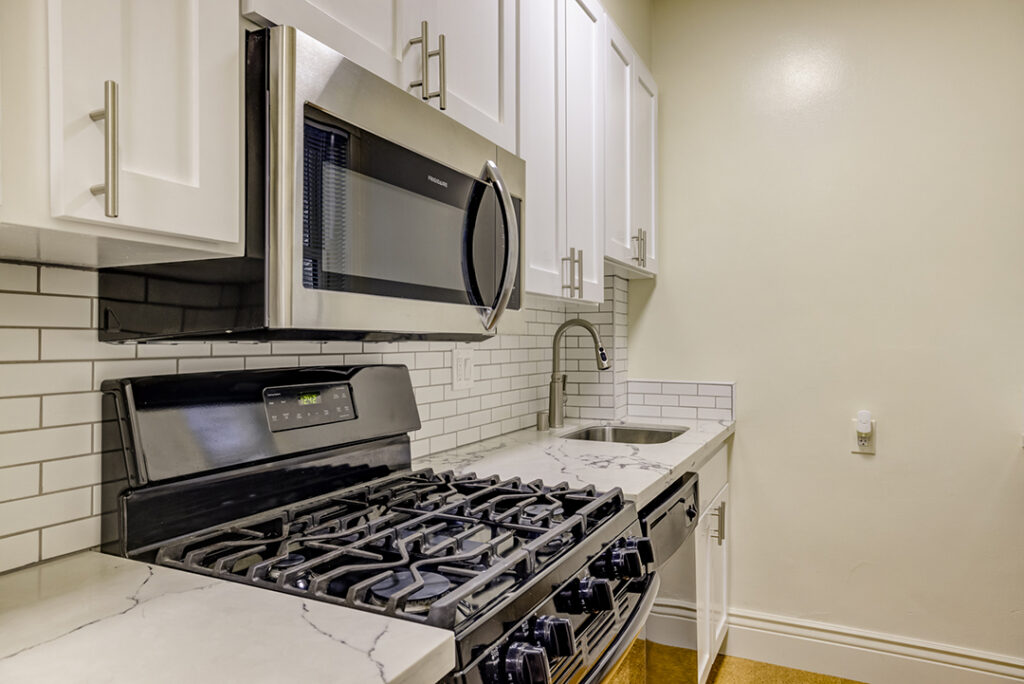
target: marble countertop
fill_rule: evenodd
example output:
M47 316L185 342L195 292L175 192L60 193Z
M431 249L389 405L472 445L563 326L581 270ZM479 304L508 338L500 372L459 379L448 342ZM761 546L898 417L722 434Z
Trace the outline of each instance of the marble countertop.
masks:
M0 682L186 682L190 681L265 682L374 682L416 684L437 681L456 666L453 632L267 590L93 552L85 552L0 576Z
M523 480L541 479L548 485L564 481L572 486L595 485L599 491L620 487L627 499L635 501L639 510L686 471L694 470L716 451L735 431L735 421L695 420L674 420L651 418L628 418L620 421L566 420L563 427L544 432L533 429L523 430L440 453L414 458L413 469L431 468L437 471L474 472L479 476L494 475L505 478L520 476ZM677 438L662 444L638 445L564 439L564 435L588 425L611 425L625 423L636 425L684 427L690 428Z

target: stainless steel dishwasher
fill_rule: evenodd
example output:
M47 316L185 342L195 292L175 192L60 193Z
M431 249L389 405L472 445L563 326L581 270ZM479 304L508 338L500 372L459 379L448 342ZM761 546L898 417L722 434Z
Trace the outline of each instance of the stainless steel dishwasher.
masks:
M696 473L688 471L640 511L640 518L644 533L652 540L657 571L661 578L659 597L670 598L694 619L674 623L671 644L685 647L685 658L682 669L673 673L679 677L673 684L698 684L697 655L698 651L697 604L696 531L698 523L698 478Z

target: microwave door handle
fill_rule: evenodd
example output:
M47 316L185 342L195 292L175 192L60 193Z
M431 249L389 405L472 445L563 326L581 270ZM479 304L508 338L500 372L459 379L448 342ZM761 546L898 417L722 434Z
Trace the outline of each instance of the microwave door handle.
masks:
M518 267L519 251L519 231L517 219L509 192L497 165L488 159L484 168L484 177L494 186L504 220L505 240L506 247L505 266L498 294L494 305L484 313L484 326L486 330L492 330L505 310L510 300Z

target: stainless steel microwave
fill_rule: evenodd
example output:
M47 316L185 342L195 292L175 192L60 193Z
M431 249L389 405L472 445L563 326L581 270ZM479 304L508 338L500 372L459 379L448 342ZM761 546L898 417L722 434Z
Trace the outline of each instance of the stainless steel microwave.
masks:
M238 257L103 269L100 273L100 338L104 340L243 339L482 339L494 334L505 312L521 308L525 164L521 159L295 28L280 26L247 34L245 87L245 255Z

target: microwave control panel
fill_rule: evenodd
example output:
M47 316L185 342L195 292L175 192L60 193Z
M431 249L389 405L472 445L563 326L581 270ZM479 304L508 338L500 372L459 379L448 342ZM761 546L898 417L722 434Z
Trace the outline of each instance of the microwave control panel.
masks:
M329 384L321 384L278 387L268 387L263 390L263 398L270 430L274 432L351 420L356 418L350 385L346 383Z

